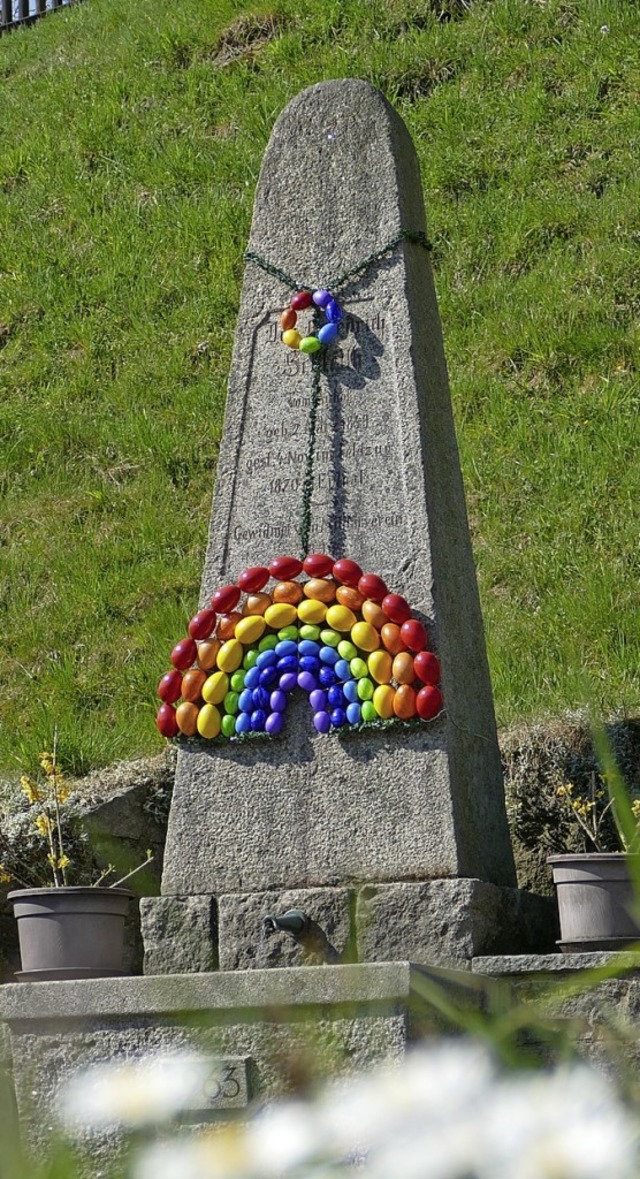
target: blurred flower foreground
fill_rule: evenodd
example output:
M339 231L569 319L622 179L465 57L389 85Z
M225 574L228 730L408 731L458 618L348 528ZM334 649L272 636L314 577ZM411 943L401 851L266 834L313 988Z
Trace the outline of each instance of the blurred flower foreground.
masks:
M60 1094L60 1114L68 1134L98 1132L110 1127L154 1127L154 1142L138 1149L130 1161L132 1179L315 1179L353 1172L369 1179L604 1179L626 1179L639 1174L638 1122L605 1077L580 1063L545 1071L504 1071L483 1045L459 1038L418 1048L402 1062L325 1086L312 1100L288 1099L264 1107L248 1122L184 1135L168 1124L197 1097L212 1066L180 1055L148 1058L89 1070L76 1077Z

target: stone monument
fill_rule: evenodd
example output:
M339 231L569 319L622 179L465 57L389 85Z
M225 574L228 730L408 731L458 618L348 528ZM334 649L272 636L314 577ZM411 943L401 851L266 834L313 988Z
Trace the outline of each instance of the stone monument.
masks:
M426 239L424 208L416 153L403 123L379 92L365 81L347 80L316 85L299 95L279 118L267 149L256 194L200 602L207 607L216 588L281 554L325 553L353 560L407 599L422 618L441 663L444 712L426 726L323 736L315 733L303 699L293 702L282 735L263 742L218 741L180 751L165 856L161 899L143 902L146 973L405 957L453 964L513 944L521 915L506 816L491 690L439 319ZM309 289L331 286L338 274L344 317L337 342L318 359L283 345L279 319L291 296L287 278ZM263 918L293 907L307 915L309 937L263 936Z
M234 1116L253 1100L270 1097L290 1085L286 1060L308 1060L335 1073L401 1055L412 1038L443 1028L436 993L446 992L446 1008L485 1004L485 982L472 973L476 956L545 948L554 934L550 903L516 889L482 627L437 309L426 245L423 203L415 153L405 127L381 95L363 80L317 85L296 98L278 121L266 154L258 188L233 361L202 594L203 606L218 587L279 555L319 552L354 561L406 598L423 622L440 660L444 710L429 722L316 733L302 692L293 695L281 733L271 738L187 744L180 750L160 896L141 902L147 977L10 984L0 988L0 1015L22 1123L37 1152L47 1153L60 1083L88 1064L181 1050L204 1052L213 1058L211 1083L189 1114L196 1125ZM329 283L336 276L345 313L338 341L318 360L281 343L278 320L291 295L287 280L306 288ZM105 1135L82 1142L88 1175L97 1174L119 1144Z

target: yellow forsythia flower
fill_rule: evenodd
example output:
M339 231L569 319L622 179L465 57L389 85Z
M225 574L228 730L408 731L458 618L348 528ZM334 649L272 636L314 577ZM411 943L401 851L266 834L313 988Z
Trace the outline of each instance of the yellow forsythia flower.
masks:
M23 775L20 779L20 783L22 790L31 805L43 801L41 792L35 781L27 775Z
M35 820L35 825L39 833L46 838L53 832L53 824L50 818L44 813L40 813Z

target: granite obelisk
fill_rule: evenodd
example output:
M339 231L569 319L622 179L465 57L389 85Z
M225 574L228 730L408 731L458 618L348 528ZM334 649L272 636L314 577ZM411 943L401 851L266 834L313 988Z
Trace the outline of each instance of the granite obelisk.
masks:
M223 897L219 912L264 905L262 893L344 890L463 879L510 888L515 882L484 637L436 298L428 251L417 241L404 240L382 257L365 264L403 231L425 233L425 215L416 153L404 124L381 94L365 81L343 80L313 86L291 102L274 127L257 188L249 248L268 268L249 260L246 265L200 601L249 566L266 564L280 553L300 554L300 517L310 429L311 359L282 345L278 318L291 297L277 270L310 287L326 285L330 276L359 271L340 291L345 318L338 344L327 355L320 386L308 551L347 557L379 575L423 616L441 663L445 712L422 729L359 732L346 737L316 735L302 701L293 702L284 734L270 742L221 742L180 751L168 833L162 890L164 898Z

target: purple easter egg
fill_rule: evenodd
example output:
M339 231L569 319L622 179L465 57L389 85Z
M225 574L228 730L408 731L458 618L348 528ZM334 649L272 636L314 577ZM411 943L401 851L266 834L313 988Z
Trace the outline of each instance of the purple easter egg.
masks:
M269 704L272 712L280 713L285 711L287 704L287 697L285 692L280 690L276 690L271 693Z
M314 690L317 686L317 681L315 676L309 671L301 671L298 676L297 679L298 686L305 691L310 692Z
M295 672L285 672L280 676L279 683L279 689L286 692L292 691L297 685L297 676Z
M313 720L315 729L320 733L324 734L328 733L331 727L331 720L329 714L325 711L315 712Z
M265 731L271 735L275 735L281 732L284 722L284 717L282 711L274 711L268 715L265 724Z
M309 701L314 712L325 711L327 703L327 693L320 689L316 689L309 694Z

